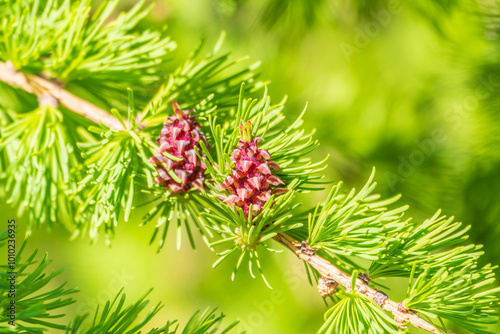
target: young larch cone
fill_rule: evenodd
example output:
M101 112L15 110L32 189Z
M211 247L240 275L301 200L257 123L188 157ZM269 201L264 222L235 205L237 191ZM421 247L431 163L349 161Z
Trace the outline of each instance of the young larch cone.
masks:
M279 170L279 166L275 162L270 161L271 157L268 151L263 149L258 149L258 142L264 139L258 137L251 138L250 129L251 125L249 121L247 125L240 125L240 131L243 138L239 140L238 145L233 151L230 158L234 166L232 172L218 188L228 190L231 194L227 196L219 196L219 198L232 205L235 205L243 209L245 216L248 216L251 205L254 216L260 212L272 194L285 192L287 189L276 189L271 187L284 184L277 176L272 173L271 169Z
M181 110L177 102L171 102L175 115L169 116L165 121L159 137L157 141L159 145L159 150L150 160L156 167L158 174L155 178L156 182L166 187L171 193L184 192L194 187L201 190L204 182L204 172L206 168L205 164L200 160L196 154L196 148L200 150L200 141L203 141L207 148L209 147L200 125L193 114L194 110ZM183 160L175 161L162 154L167 153ZM180 183L175 180L175 176L182 181Z

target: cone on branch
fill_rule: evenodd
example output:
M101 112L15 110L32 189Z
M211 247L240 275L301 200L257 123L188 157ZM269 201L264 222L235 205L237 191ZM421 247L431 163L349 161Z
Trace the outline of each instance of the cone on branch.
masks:
M200 125L193 114L195 110L181 110L178 102L171 102L175 115L169 116L165 121L159 137L157 141L159 145L159 150L149 161L156 166L158 174L155 178L156 182L160 184L173 194L180 192L184 192L194 188L202 190L204 182L204 172L206 167L202 160L199 159L196 153L197 148L201 153L200 141L203 141L206 146L209 147ZM168 157L164 153L178 158L179 162Z
M285 183L271 172L280 168L275 162L271 161L271 156L267 150L258 148L258 143L264 139L258 137L252 138L251 133L251 122L245 124L240 124L240 131L241 137L237 146L233 151L230 158L234 166L232 172L218 188L228 190L231 194L227 196L219 196L220 199L231 205L235 205L243 209L245 216L248 216L251 205L253 215L259 214L263 207L273 194L285 192L287 189L273 188Z

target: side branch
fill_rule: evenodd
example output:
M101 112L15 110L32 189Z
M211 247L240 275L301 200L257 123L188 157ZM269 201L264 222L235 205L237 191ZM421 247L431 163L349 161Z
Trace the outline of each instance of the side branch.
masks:
M357 277L356 282L355 290L365 295L373 300L383 309L393 314L395 318L399 322L408 322L417 328L421 328L429 332L436 334L441 334L445 332L441 328L437 327L418 316L411 311L401 311L399 304L391 300L383 293L371 287ZM285 246L290 250L296 254L298 258L306 262L319 272L324 277L330 279L345 287L347 291L351 289L352 280L351 276L342 271L330 262L316 254L310 255L302 251L301 247L301 243L282 233L280 233L273 238Z
M0 62L0 80L12 86L18 87L29 93L36 95L39 98L51 97L55 99L62 105L68 109L96 123L101 123L111 128L121 130L125 130L123 124L115 117L104 110L73 94L65 90L58 85L48 80L37 75L32 75L24 74L18 71L9 63Z

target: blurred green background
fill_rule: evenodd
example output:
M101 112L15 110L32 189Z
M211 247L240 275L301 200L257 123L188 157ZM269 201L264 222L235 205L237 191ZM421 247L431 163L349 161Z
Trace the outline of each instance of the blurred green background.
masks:
M224 51L231 51L235 58L246 56L262 61L260 79L270 82L269 88L275 103L288 94L287 111L291 117L300 113L308 101L305 128L317 130L315 136L321 143L316 158L330 155L327 179L332 181L343 180L348 187L358 187L365 183L374 165L377 170L378 191L384 195L403 193L402 202L410 204L410 214L421 221L439 209L470 226L471 242L485 245L484 261L499 264L500 210L500 64L497 19L500 13L497 1L402 1L358 0L354 1L302 0L157 0L151 15L142 24L143 28L168 24L168 32L178 44L172 67L184 59L204 35L212 46L222 30L226 31ZM170 242L159 255L148 243L153 226L137 227L144 212L137 210L136 219L119 226L112 248L105 247L103 239L90 247L87 239L69 241L67 232L38 230L28 248L47 251L54 261L53 268L70 267L59 279L82 290L76 297L80 303L71 307L69 316L94 309L96 305L112 297L123 286L130 299L137 298L152 286L151 301L155 303L161 300L166 305L153 325L160 325L160 318L177 318L184 322L197 309L216 305L232 320L239 318L247 333L314 333L321 325L325 306L313 287L309 287L302 265L290 254L275 254L262 260L273 290L269 290L260 279L253 280L243 271L232 283L230 278L233 265L226 263L214 270L210 267L217 257L197 239L198 250L192 251L186 242L178 252L170 230ZM391 282L390 297L401 301L406 290L406 281ZM302 195L307 207L316 205L325 193ZM17 216L11 208L2 205L1 210L17 219L22 231L23 217ZM120 9L129 9L135 1L122 1Z

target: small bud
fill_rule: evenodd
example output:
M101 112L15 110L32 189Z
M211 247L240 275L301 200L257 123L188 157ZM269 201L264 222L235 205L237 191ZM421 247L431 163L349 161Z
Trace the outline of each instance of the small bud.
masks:
M398 303L397 307L398 311L402 312L403 313L407 313L408 311L408 309L404 306L403 302L399 302L401 303Z
M300 246L300 250L303 254L311 256L314 255L316 250L308 245L306 241L302 241Z
M359 273L357 277L363 281L366 285L369 285L371 280L371 279L368 274L369 273Z
M332 295L336 292L337 289L339 284L335 281L331 279L323 277L321 277L318 282L318 291L322 297L326 298Z

